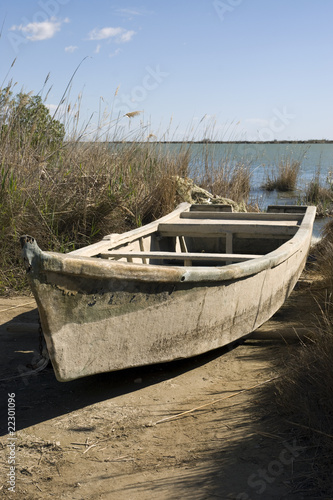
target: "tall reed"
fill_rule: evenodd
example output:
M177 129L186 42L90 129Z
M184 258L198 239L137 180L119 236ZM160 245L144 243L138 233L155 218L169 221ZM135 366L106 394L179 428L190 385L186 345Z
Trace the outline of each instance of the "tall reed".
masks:
M94 242L106 234L125 231L149 222L169 212L182 200L177 189L177 177L188 177L192 171L192 141L182 143L174 152L163 143L155 140L139 111L114 118L111 110L101 108L96 125L90 120L82 125L81 118L82 95L72 104L66 91L52 116L46 105L48 76L42 90L37 96L20 92L16 95L11 81L0 92L0 242L2 250L0 257L0 294L6 294L14 290L22 291L26 287L18 242L20 234L32 234L42 249L65 252ZM205 172L198 181L217 195L222 195L240 201L246 201L249 192L250 176L247 165L236 165L228 160L223 163L216 164L207 156Z
M162 146L143 139L146 129L142 123L135 134L130 130L130 139L121 132L121 122L135 117L124 117L118 120L109 119L105 126L105 113L97 125L91 141L83 141L89 130L91 135L91 123L79 128L80 102L72 111L69 104L61 108L62 120L67 126L66 134L67 140L63 140L64 127L60 121L51 119L47 109L40 97L21 93L17 96L13 95L11 85L0 91L0 239L2 251L0 257L0 295L13 289L21 290L23 283L18 239L21 234L29 233L36 237L39 245L45 250L66 251L91 243L105 234L126 230L151 221L174 208L177 201L175 175L187 176L189 152L185 146L175 155L169 154Z
M332 184L328 185L328 183L323 183L322 177L320 173L319 167L313 178L306 188L304 199L306 204L313 204L317 206L317 215L325 215L331 212L332 208L333 198L333 193Z
M251 186L251 162L245 158L237 159L232 144L226 152L222 159L214 154L214 145L208 143L203 146L202 158L199 159L200 169L198 172L193 171L193 176L196 182L202 187L216 196L229 198L238 203L243 202L248 203Z
M268 174L265 182L262 187L267 191L271 191L275 190L283 192L290 191L294 191L296 188L301 165L301 161L295 159L287 158L279 161L277 169Z
M105 234L127 230L148 222L161 216L173 209L177 202L175 176L186 172L188 161L187 153L172 157L145 143L141 144L136 143L113 145L106 143L70 143L50 161L39 161L34 154L27 161L28 151L24 162L10 157L1 150L0 191L0 236L2 251L0 258L1 277L0 290L3 293L13 285L12 279L21 266L18 248L18 237L22 234L32 234L44 250L66 251L92 243ZM22 275L18 272L18 278L14 284L17 289Z

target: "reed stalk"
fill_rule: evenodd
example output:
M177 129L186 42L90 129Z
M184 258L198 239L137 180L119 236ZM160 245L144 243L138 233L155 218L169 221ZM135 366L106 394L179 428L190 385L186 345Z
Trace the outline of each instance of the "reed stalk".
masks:
M273 170L272 172L267 174L266 180L262 187L264 189L268 191L276 190L281 192L294 191L296 188L301 165L301 161L289 158L285 160L280 160L277 167L277 170Z

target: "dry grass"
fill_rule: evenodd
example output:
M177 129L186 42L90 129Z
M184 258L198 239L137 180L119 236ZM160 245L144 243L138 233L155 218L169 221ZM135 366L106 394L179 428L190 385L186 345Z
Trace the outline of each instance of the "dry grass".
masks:
M316 258L315 263L311 265L311 269L319 279L313 293L313 299L321 312L316 316L313 325L309 325L308 335L284 365L280 377L274 384L275 395L272 410L285 424L292 427L297 434L299 442L304 443L312 462L311 471L304 471L303 483L310 483L314 495L317 499L318 491L325 498L332 498L333 492L332 472L333 468L333 373L332 369L333 349L333 221L326 226L323 239L317 244L312 253ZM271 402L271 391L264 396Z
M276 190L281 192L294 191L297 185L297 182L300 170L301 161L289 158L288 159L282 160L278 163L277 172L272 172L266 176L267 178L263 186L262 186L264 190L271 191Z
M321 184L319 178L318 180L314 179L316 180L311 181L307 188L305 198L307 203L312 204L318 205L321 203L323 204L328 203L332 203L333 199L333 193L331 189L326 187Z
M333 294L333 220L330 220L325 226L323 230L323 236L321 240L316 244L313 250L313 253L316 259L316 260L313 266L315 270L319 275L321 279L321 286L325 288L329 294Z
M251 186L251 163L245 159L235 160L232 149L226 153L226 156L221 159L215 159L213 150L209 150L209 145L203 148L203 157L199 163L204 165L204 169L194 175L195 181L202 187L211 193L215 196L225 197L233 200L237 203L248 202Z
M291 358L284 370L283 376L275 385L275 398L276 408L279 414L288 425L293 427L298 436L298 440L304 443L312 462L311 471L304 472L305 481L310 480L313 490L316 494L321 493L324 498L332 498L333 492L332 474L333 468L333 380L332 362L333 350L332 297L329 293L315 331L311 331L311 340L303 344Z
M0 149L0 157L4 166L0 172L0 238L2 246L0 261L1 274L0 293L6 293L12 288L20 289L22 278L18 239L21 234L32 234L37 240L40 246L45 250L66 251L92 243L105 234L127 230L149 222L172 210L177 203L175 175L186 175L188 163L188 153L180 154L175 157L160 152L158 148L146 143L116 144L92 143L88 144L68 143L56 159L46 162L33 158L19 161L17 157L10 158Z
M106 234L125 231L147 223L171 211L181 201L177 189L176 178L190 176L191 143L183 143L175 154L162 143L151 142L152 136L147 125L142 122L136 127L134 122L141 111L135 111L114 120L108 111L100 111L98 122L90 136L90 141L84 141L86 134L93 128L91 122L79 127L81 98L72 106L65 95L59 106L60 119L64 126L67 140L61 140L62 126L58 120L48 120L41 98L23 94L19 99L13 97L13 88L11 84L0 90L0 241L2 251L0 258L0 295L27 290L18 241L21 234L32 234L42 249L65 252L93 243ZM210 187L214 193L245 201L249 188L249 174L243 166L229 165L226 178L210 164L211 174L207 165L204 185ZM29 107L31 101L39 105L46 117L41 121Z
M83 141L86 132L91 128L91 123L79 128L80 100L73 107L67 103L61 103L63 125L57 120L51 118L40 97L27 94L14 95L11 84L0 90L0 241L2 251L0 258L0 294L26 290L18 241L21 234L32 234L44 250L67 251L92 243L105 234L131 229L161 216L173 209L177 201L175 175L187 176L189 157L188 149L182 148L177 155L167 154L159 144L152 144L144 138L147 133L147 127L141 124L135 132L128 124L138 113L133 113L118 120L112 120L106 112L101 113L91 141ZM67 141L62 140L66 129ZM119 136L127 140L119 143Z
M317 214L322 215L326 215L327 213L331 213L333 200L333 193L332 186L324 185L319 169L312 180L309 184L306 189L305 196L305 203L317 205Z

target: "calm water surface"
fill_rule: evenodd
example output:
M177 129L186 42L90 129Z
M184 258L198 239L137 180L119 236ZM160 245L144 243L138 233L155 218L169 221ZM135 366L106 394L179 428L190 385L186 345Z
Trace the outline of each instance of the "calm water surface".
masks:
M285 144L249 144L245 143L237 144L230 144L226 143L222 144L195 144L185 145L180 143L178 144L166 144L164 145L169 151L177 153L182 149L189 147L191 158L191 164L194 169L198 169L203 168L206 157L214 159L216 165L220 162L236 163L240 164L243 163L251 165L253 188L259 188L264 181L268 173L276 169L280 161L285 160L301 160L301 169L299 179L299 189L307 185L313 178L315 174L319 171L322 179L326 180L328 173L333 171L333 144L329 143L319 144L283 143Z
M251 191L250 198L258 203L263 210L270 204L296 204L301 200L305 193L308 184L318 175L322 184L329 186L328 181L333 179L333 144L329 143L318 144L314 143L303 144L299 143L251 144L246 143L236 144L225 143L221 144L214 143L206 144L180 144L167 144L163 145L171 152L178 154L183 148L189 148L191 160L190 164L192 169L197 172L203 172L206 158L213 159L215 165L226 163L230 165L235 164L242 164L249 165L251 173ZM277 170L278 163L284 160L299 160L301 163L296 192L289 193L267 192L261 188L268 175ZM318 237L327 220L316 220L314 234Z

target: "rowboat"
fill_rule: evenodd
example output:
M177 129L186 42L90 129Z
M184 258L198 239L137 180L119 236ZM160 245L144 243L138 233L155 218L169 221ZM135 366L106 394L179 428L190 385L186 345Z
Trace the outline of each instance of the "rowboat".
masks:
M183 202L170 214L147 225L122 234L107 235L99 242L65 254L42 251L32 236L21 236L21 243L29 281L38 306L43 333L56 376L59 381L67 381L94 374L187 358L230 344L249 334L266 321L279 309L294 287L304 267L309 249L316 209L311 206L270 206L265 213L233 213L229 205L191 205Z

